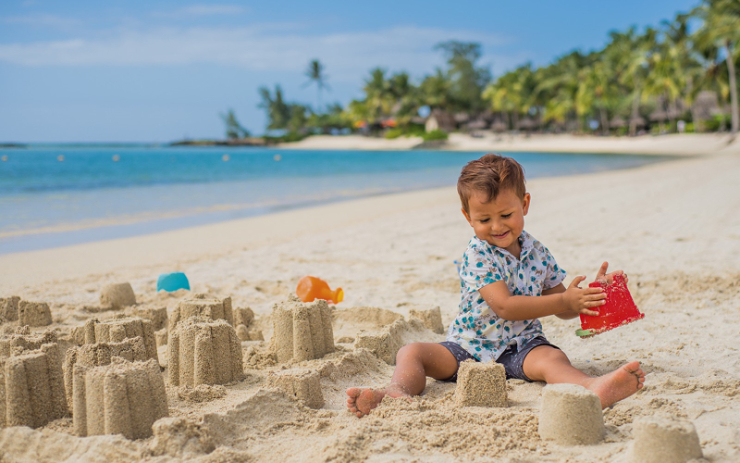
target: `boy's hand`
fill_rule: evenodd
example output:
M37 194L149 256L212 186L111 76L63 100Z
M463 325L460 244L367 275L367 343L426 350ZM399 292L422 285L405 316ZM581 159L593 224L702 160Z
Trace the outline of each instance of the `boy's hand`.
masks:
M608 262L603 262L598 272L597 273L595 281L604 282L608 284L612 284L615 275L624 275L625 283L629 282L628 281L627 275L621 270L616 271L608 274L606 272L608 268Z
M563 300L569 310L581 314L592 315L596 316L600 313L589 309L594 307L598 307L605 304L606 295L602 288L590 288L592 287L581 288L577 286L587 278L584 276L576 276L562 295ZM604 264L601 268L605 269Z

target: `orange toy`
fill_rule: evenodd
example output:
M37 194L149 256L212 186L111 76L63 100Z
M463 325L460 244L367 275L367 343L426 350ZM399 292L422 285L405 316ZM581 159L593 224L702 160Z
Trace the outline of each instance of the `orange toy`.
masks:
M300 298L302 302L312 302L316 299L323 299L337 304L343 300L343 291L340 287L333 291L332 291L326 282L319 278L311 276L304 276L298 283L296 290L296 295Z

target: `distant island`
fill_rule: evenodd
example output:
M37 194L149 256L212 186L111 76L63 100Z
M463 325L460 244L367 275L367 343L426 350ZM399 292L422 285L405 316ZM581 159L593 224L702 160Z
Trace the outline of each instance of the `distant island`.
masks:
M266 146L270 144L265 138L259 137L250 137L246 138L221 140L183 140L169 143L169 146Z

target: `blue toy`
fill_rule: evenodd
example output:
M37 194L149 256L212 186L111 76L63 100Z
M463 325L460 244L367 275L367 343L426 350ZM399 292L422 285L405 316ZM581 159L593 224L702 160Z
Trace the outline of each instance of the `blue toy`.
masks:
M171 273L164 273L159 275L157 282L157 292L164 290L164 291L171 292L181 289L185 289L190 290L189 282L185 274L181 272L175 272Z

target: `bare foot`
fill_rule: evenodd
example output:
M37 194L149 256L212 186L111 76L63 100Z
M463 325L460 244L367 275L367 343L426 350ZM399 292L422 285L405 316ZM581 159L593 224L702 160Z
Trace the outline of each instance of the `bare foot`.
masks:
M391 385L383 389L361 388L348 388L346 392L348 396L347 402L347 406L350 412L354 413L358 418L369 414L371 410L377 407L386 395L396 398L399 397L410 397L407 393L397 386Z
M586 387L593 392L598 395L601 401L602 409L607 407L635 393L644 386L645 374L638 361L634 361L625 365L610 373L593 379Z

